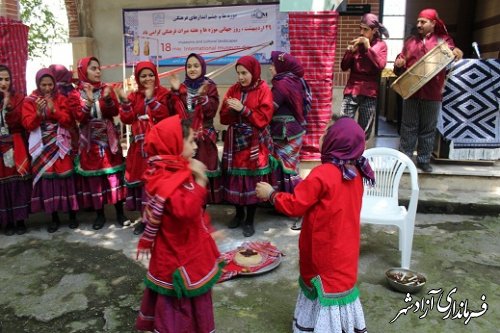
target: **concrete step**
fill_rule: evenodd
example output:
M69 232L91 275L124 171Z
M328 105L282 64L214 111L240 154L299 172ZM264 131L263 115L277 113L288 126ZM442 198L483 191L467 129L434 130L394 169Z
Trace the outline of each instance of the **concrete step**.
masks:
M432 164L434 171L430 173L419 172L419 201L417 211L421 213L444 214L477 215L487 215L496 216L500 215L500 160L494 163L472 164L454 163ZM410 187L409 174L405 173L401 181L399 195L401 204L407 205L410 193ZM320 162L301 162L300 168L302 177L306 176L312 168Z
M419 197L418 212L423 213L461 214L472 215L491 215L496 216L500 214L500 161L491 165L443 164L433 164L434 171L431 173L424 173L419 171L419 184L420 192ZM402 179L400 195L402 202L407 203L410 189L409 175L405 174Z

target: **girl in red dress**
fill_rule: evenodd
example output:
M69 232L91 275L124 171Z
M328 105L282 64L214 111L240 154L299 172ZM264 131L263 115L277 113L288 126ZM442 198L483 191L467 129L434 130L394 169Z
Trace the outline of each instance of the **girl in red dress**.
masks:
M75 185L70 129L74 126L74 121L67 108L66 98L57 91L54 73L49 69L45 68L37 71L36 78L37 89L29 96L25 98L22 111L23 117L22 121L23 125L30 134L29 142L30 154L32 158L33 188L31 204L31 209L33 213L43 211L52 214L52 219L47 228L48 233L52 233L58 230L60 221L57 211L70 212L70 228L77 228L76 212L79 208L77 200L77 191Z
M216 84L206 76L206 64L203 58L197 54L193 53L187 56L185 67L185 79L182 84L174 76L171 81L174 99L180 99L184 105L183 114L180 114L183 119L187 118L191 119L196 141L198 148L195 158L199 160L207 166L207 175L209 180L208 187L208 203L220 203L222 200L222 190L220 165L217 144L217 134L215 130L213 121L219 106L219 96Z
M31 192L30 165L26 141L25 131L21 124L22 112L22 104L25 97L14 91L10 69L6 66L0 64L0 176L0 220L6 235L10 236L16 233L20 235L26 233L26 228L24 220L28 218L30 207Z
M352 118L343 117L330 126L320 139L321 165L314 168L311 172L294 190L293 194L275 191L269 183L258 183L256 190L259 198L270 200L275 206L276 210L290 216L304 216L299 240L300 270L299 285L301 290L299 294L295 310L293 328L293 333L318 332L340 333L345 332L366 332L365 320L356 285L360 242L360 215L363 192L363 181L374 184L374 174L367 160L362 156L365 146L365 132Z
M80 177L80 203L83 208L92 208L96 211L97 215L92 227L96 230L100 229L105 225L104 204L114 204L116 211L117 222L122 226L130 223L123 211L123 204L125 197L123 182L124 162L119 133L114 124L113 119L119 112L119 103L111 87L101 82L100 62L94 57L88 57L78 60L78 76L80 81L77 90L71 93L68 99L68 104L75 118L80 124L80 138L79 155L75 162L75 168Z
M215 331L211 289L220 277L224 263L219 261L219 251L209 232L208 217L204 211L207 193L206 186L207 181L206 168L201 162L193 158L197 146L190 123L181 123L179 116L175 115L162 121L151 129L145 141L146 149L149 156L148 168L145 174L147 201L143 216L148 224L138 244L138 257L151 252L151 257L145 282L146 286L136 326L138 330L166 333L192 332L207 333Z
M131 129L132 133L130 146L127 153L125 176L125 184L127 192L126 197L126 206L127 210L142 212L145 201L143 174L146 168L146 163L148 156L144 147L144 140L151 127L163 119L175 113L174 109L171 105L171 93L168 89L161 86L156 67L154 64L148 61L138 62L133 73L139 90L129 93L128 97L122 89L116 90L121 103L120 116L122 123L131 125ZM140 234L144 231L145 223L138 223L134 229L134 234Z
M277 166L277 161L271 156L272 144L269 127L273 112L273 99L271 91L266 82L260 79L261 69L259 62L252 56L244 56L237 61L236 68L238 82L229 88L224 98L220 116L221 123L228 126L224 144L224 149L222 162L224 181L225 200L235 205L236 209L236 215L229 224L229 228L235 228L243 223L243 235L247 237L252 236L255 232L253 223L257 205L260 200L255 196L255 185L260 181L270 181L273 168Z

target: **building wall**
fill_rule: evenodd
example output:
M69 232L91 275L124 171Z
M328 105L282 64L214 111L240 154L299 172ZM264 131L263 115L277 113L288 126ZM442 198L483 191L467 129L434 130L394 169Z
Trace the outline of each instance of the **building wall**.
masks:
M19 9L18 0L0 0L0 17L4 17L15 20L19 20L20 19L19 14Z
M473 40L478 43L480 52L483 58L496 58L500 57L500 1L495 1L477 0L476 3L474 19Z

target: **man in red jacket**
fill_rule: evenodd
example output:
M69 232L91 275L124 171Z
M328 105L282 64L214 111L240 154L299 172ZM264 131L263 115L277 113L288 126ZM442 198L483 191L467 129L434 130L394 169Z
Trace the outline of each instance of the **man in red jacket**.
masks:
M441 105L443 88L446 74L444 69L410 97L403 102L403 106L400 135L400 151L411 157L417 145L417 166L425 172L432 172L430 161L431 154L433 149L438 116ZM452 39L448 34L444 22L439 18L436 9L424 9L419 13L417 21L417 34L410 37L406 40L402 51L397 57L394 66L395 75L400 75L408 68L417 62L438 44L444 40L452 50L456 60L461 59L464 53L456 47Z

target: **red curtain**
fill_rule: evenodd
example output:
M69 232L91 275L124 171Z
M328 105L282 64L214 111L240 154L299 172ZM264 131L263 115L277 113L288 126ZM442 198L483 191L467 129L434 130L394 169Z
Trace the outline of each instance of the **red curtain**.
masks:
M332 115L332 104L333 72L337 34L338 12L334 11L325 11L321 12L289 12L289 33L291 53L301 61L305 71L305 78L311 87L313 98L312 109L307 118L307 131L301 152L301 160L308 161L315 161L320 160L319 147L319 139Z
M4 17L0 17L0 64L6 65L11 71L14 90L20 93L26 94L26 70L28 55L28 35L29 27L25 25L20 21L15 20Z

